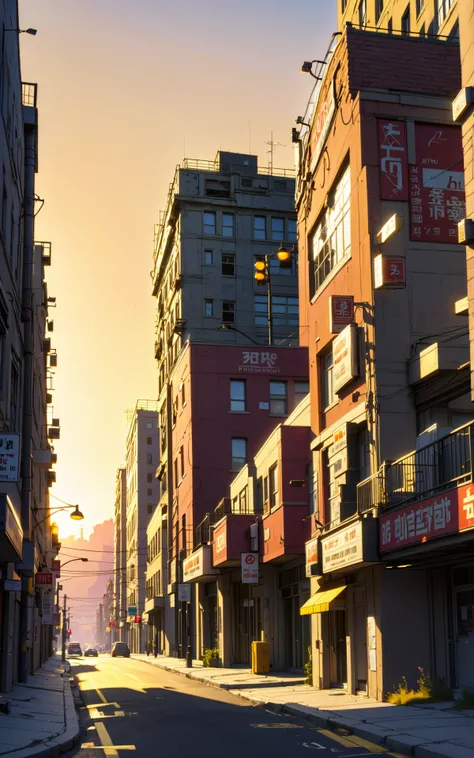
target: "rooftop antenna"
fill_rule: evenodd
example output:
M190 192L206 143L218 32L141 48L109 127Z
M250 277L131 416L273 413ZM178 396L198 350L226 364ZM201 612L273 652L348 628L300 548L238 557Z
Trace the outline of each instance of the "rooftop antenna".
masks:
M278 142L274 142L273 131L271 133L271 140L264 143L270 146L270 148L267 152L269 156L268 164L269 174L271 175L273 174L274 156L275 149L280 146L286 146L286 145Z

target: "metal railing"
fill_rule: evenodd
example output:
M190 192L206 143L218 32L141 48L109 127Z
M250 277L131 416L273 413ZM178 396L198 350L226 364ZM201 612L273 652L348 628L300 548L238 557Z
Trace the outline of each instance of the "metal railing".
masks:
M195 527L194 536L194 544L193 549L195 550L200 547L204 545L208 545L210 543L211 531L211 516L208 512L200 524Z
M29 107L36 107L37 101L37 84L35 83L22 82L22 105Z
M378 472L362 481L357 486L357 491L356 495L357 501L357 512L360 514L366 513L376 507L384 505L386 500L385 481L385 470L383 466Z
M213 523L214 524L226 515L258 515L263 513L262 509L253 507L249 500L248 496L247 496L244 507L239 499L237 502L232 502L230 498L223 498L216 507L212 515Z
M182 164L182 168L185 169L209 171L220 173L240 173L237 167L232 172L222 169L218 160L209 160L185 158ZM295 178L296 173L294 169L286 168L277 168L263 167L259 166L255 175L267 175L280 177Z

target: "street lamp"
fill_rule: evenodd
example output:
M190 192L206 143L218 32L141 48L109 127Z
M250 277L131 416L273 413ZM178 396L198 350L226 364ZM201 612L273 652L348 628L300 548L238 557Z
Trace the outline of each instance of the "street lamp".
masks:
M30 35L34 36L37 34L37 30L33 28L23 29L15 28L12 28L8 29L4 29L4 32L16 32L20 34L21 33L26 33Z
M270 269L270 261L272 257L276 257L280 264L280 268L285 269L291 268L292 262L293 252L286 249L282 243L278 249L261 257L255 262L254 267L255 271L254 278L259 286L267 285L268 304L267 309L268 335L268 344L273 345L273 331L272 308L271 280Z
M59 512L68 510L72 507L74 509L70 515L71 520L84 520L84 515L80 510L78 505L69 505L67 506L59 507L51 511L47 508L39 508L35 511L48 511L48 515L40 521L35 523L35 528L37 527L46 521L53 515Z

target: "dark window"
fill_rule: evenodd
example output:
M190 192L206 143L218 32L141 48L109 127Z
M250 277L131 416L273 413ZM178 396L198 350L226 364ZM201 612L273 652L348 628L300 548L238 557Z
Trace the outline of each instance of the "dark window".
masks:
M393 30L393 21L391 17L388 21L387 28L387 32L390 34L392 34Z
M416 15L418 16L421 12L423 8L424 4L424 0L416 0Z
M234 323L235 319L235 302L231 301L223 301L222 308L222 319L223 323Z
M153 504L148 504L147 508L148 512L148 514L152 514L153 512L154 507Z
M309 382L305 381L294 381L294 406L296 407L306 396L309 392Z
M152 439L151 437L147 437L147 441L146 439L147 445L151 445L152 443Z
M152 464L153 463L153 459L152 454L147 454L147 462L148 464Z
M270 413L277 415L287 415L287 383L283 381L270 381Z
M297 227L296 220L290 219L288 219L287 224L287 240L291 242L296 242L297 238Z
M222 220L222 235L226 237L234 237L234 214L223 213Z
M203 216L204 232L205 234L214 235L216 234L216 216L215 212L204 212Z
M266 238L266 216L254 216L254 239L265 240Z
M401 24L401 28L402 34L407 35L411 34L410 33L410 6L408 5L402 17Z
M232 469L236 471L240 470L246 464L247 460L247 440L244 438L232 438Z
M222 276L235 276L235 255L226 253L222 253Z
M277 241L283 241L285 236L284 227L284 218L271 218L271 235L272 240Z
M376 22L377 24L383 11L384 4L384 0L376 0L375 17Z
M148 483L152 483L153 479L153 475L151 474L147 474L147 481Z
M269 471L269 490L270 508L274 508L277 503L278 497L278 468L275 464Z
M181 478L184 476L185 470L184 447L182 445L180 448L180 458L181 474Z
M246 384L245 380L234 380L230 379L230 409L234 412L246 412Z
M291 296L272 296L272 305L273 315L272 313L273 326L298 326L298 298ZM266 326L268 322L267 320L268 314L268 304L267 295L255 295L254 300L255 322L256 326Z
M152 496L153 494L153 492L151 488L148 488L147 491L147 496Z

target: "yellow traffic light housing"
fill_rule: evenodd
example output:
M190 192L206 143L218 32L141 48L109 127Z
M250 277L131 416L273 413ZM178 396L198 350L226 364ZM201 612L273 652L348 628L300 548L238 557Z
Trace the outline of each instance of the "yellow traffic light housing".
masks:
M264 260L257 260L254 265L255 271L254 278L259 286L263 286L267 282L266 269L266 264Z

